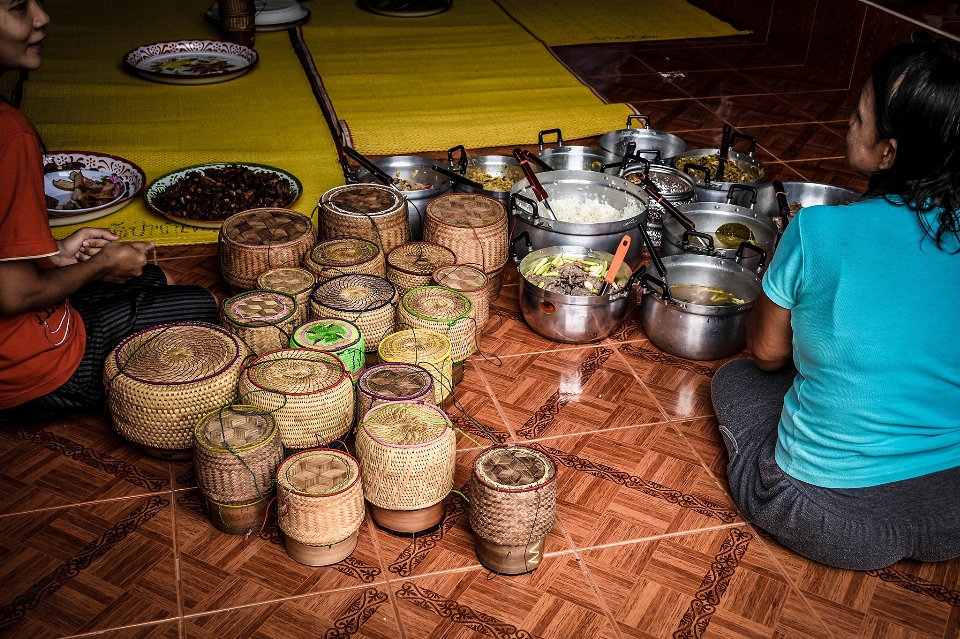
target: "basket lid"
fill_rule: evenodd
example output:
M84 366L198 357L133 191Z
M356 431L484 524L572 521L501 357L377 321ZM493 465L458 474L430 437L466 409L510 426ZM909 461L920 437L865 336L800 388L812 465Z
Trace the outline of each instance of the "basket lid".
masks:
M235 244L250 246L274 246L292 243L300 240L306 235L312 232L312 224L309 218L298 212L280 208L261 208L244 211L230 217L222 225L222 235Z
M365 433L377 442L390 447L418 447L432 443L446 436L451 427L451 422L442 410L433 405L416 402L399 401L382 404L373 408L367 412L361 423Z
M366 274L348 274L335 277L322 283L315 288L311 296L317 304L338 311L369 311L378 309L394 301L396 297L396 288L391 282L378 276Z
M422 276L430 276L438 266L455 262L457 258L452 251L438 244L430 242L409 242L393 248L387 255L386 261L390 268L394 269L407 274Z
M481 452L474 462L474 476L489 487L502 492L525 492L538 489L554 480L556 476L556 467L554 462L545 454L535 449L520 445L494 446Z
M298 346L311 348L322 351L337 352L358 344L362 338L359 328L351 322L337 318L319 318L309 321L296 328L291 340Z
M275 433L275 422L271 414L256 406L234 405L214 410L201 417L194 430L196 441L206 449L219 453L240 452L258 447L268 440Z
M356 482L359 477L359 466L356 460L349 454L331 450L316 451L310 450L292 455L283 461L277 471L277 482L287 490L307 495L331 495L344 491Z
M486 287L489 281L487 275L480 269L471 265L447 265L436 269L433 274L433 279L436 284L461 292L472 292L479 291Z
M133 334L118 345L113 353L114 362L118 370L117 374L147 384L166 386L199 382L222 374L241 359L242 351L239 341L233 334L219 327L198 323L178 323L161 325Z
M334 355L329 353L306 348L296 348L273 351L260 356L246 369L247 380L260 389L277 391L290 396L314 394L330 389L343 381L348 375L343 361Z
M391 362L402 361L412 363L437 363L451 356L451 343L448 337L438 332L427 329L418 328L396 332L386 336L381 341L378 347L379 355L383 361Z
M360 391L369 396L378 399L415 399L433 392L434 381L431 375L425 368L412 364L399 362L397 363L382 363L369 368L361 375L358 381L358 387Z
M439 223L459 227L483 227L502 222L506 216L506 209L497 199L480 194L457 193L441 196L431 201L426 207L426 215Z
M337 187L325 193L321 201L335 212L351 215L380 215L396 209L402 202L402 196L396 191L389 187L371 184L356 184Z
M313 288L316 283L316 275L307 269L299 267L282 267L267 270L256 279L258 288L286 293L294 295L300 294Z
M259 327L277 324L286 320L294 314L296 307L296 301L290 294L274 291L267 291L258 290L242 293L226 300L223 305L224 314L233 322L240 325L251 327Z
M380 248L375 244L367 240L359 238L336 238L318 243L313 249L310 255L312 261L321 266L341 267L352 266L365 263L375 259L380 252Z
M401 302L404 309L415 317L428 321L445 322L454 322L469 315L472 309L472 303L469 298L458 292L445 287L435 286L423 286L411 290L404 294Z

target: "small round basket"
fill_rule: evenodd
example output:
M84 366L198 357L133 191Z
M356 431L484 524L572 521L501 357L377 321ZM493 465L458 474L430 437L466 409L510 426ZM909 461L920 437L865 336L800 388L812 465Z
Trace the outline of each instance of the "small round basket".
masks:
M316 276L312 271L299 267L281 267L266 271L259 276L256 283L258 289L283 292L293 296L296 301L297 306L295 314L295 326L307 321L310 312L309 297L317 282Z
M486 448L474 461L471 483L470 522L477 537L477 555L480 562L491 571L502 574L520 574L532 571L538 567L543 554L543 541L554 525L556 513L556 466L550 457L532 448L520 445L504 445Z
M351 274L336 277L320 284L315 288L311 296L312 311L315 317L333 317L347 320L358 327L363 337L367 353L375 353L380 342L385 336L394 331L396 318L396 308L398 297L395 285L383 278L371 275Z
M308 348L332 353L342 360L346 366L355 384L365 369L365 359L364 340L359 328L351 322L336 318L316 318L296 328L290 342L291 348Z
M456 257L452 251L439 245L428 242L410 242L395 248L387 256L387 278L397 287L399 296L414 288L432 284L432 272L440 265L455 263Z
M114 424L120 435L135 443L148 455L164 459L189 459L192 455L194 427L201 416L232 401L236 396L237 382L242 371L242 362L249 352L235 335L216 326L198 323L182 323L161 325L134 334L122 341L107 357L104 364L104 383L107 390L107 404Z
M347 274L359 273L386 277L384 255L377 244L361 238L335 238L318 243L310 252L305 260L305 266L316 274L319 282L324 282L334 277Z
M359 237L375 243L384 254L409 240L409 224L406 200L399 192L389 187L372 184L351 184L333 188L322 195L320 203L320 227L323 240L341 237Z
M491 283L491 296L496 296L502 281L502 271L509 257L507 210L497 199L480 194L456 193L437 197L426 206L424 229L424 239L450 248L457 256L457 263L479 266L488 276Z
M245 534L260 527L265 517L267 504L274 491L272 481L282 457L282 447L273 418L258 407L246 405L233 405L220 408L204 415L194 428L194 456L198 484L207 501L208 512L212 523L217 529L230 534ZM238 521L241 513L250 521Z
M348 557L356 548L359 529L364 519L364 503L358 462L350 454L332 450L310 450L297 453L285 459L277 470L278 524L284 533L287 553L294 560L305 565L318 566L334 564Z
M274 208L262 208L244 211L227 218L222 225L219 236L221 271L228 284L238 290L249 290L255 288L257 277L267 269L283 266L299 266L315 242L315 235L311 220L306 216L293 210Z
M481 269L471 265L448 265L441 267L434 271L432 278L434 283L461 293L471 301L475 318L477 323L477 333L481 333L489 319L490 291L489 279Z
M239 381L239 394L243 402L263 408L271 413L277 424L282 442L287 448L302 449L324 445L346 434L354 422L354 389L343 362L333 354L305 348L279 350L262 355L252 362Z
M371 514L378 525L390 531L402 534L421 534L439 525L444 515L443 501L453 487L456 459L456 439L450 420L444 412L435 406L418 402L401 401L381 404L367 412L357 430L356 443L357 454L361 464L364 495L371 505Z
M379 357L383 363L405 363L419 365L428 371L433 378L436 404L441 406L454 388L450 340L443 334L427 329L399 331L387 336L379 345Z
M357 414L363 416L372 408L386 402L399 401L418 401L434 405L436 401L433 378L425 368L413 364L399 363L381 363L368 368L360 377L357 384Z
M474 319L472 303L465 295L448 288L436 286L423 286L407 292L403 297L397 313L397 327L402 328L420 329L426 328L445 335L450 339L452 350L451 355L455 364L462 362L476 350L478 332L478 322Z
M251 349L258 355L287 346L296 323L297 307L295 298L291 295L277 291L267 291L255 290L239 294L224 301L221 311L221 325L236 335Z

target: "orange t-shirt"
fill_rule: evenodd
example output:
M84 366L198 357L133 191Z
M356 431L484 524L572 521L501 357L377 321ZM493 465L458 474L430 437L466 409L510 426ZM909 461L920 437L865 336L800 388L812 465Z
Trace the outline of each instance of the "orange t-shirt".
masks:
M10 316L0 316L0 409L12 407L48 393L62 386L76 370L83 356L86 343L86 335L80 315L65 300L49 308ZM38 268L55 268L48 258L58 253L58 247L49 229L43 183L42 154L38 137L25 117L14 107L0 101L0 260L33 259Z

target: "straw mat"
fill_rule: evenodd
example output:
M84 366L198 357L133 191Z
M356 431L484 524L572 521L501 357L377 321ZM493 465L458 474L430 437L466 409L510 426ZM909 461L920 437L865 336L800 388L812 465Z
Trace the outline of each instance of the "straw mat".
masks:
M622 104L605 104L567 71L548 50L490 0L456 0L447 12L431 17L400 20L362 11L354 0L329 0L311 5L313 17L301 30L339 119L346 122L355 148L364 154L383 155L446 149L461 144L468 148L536 143L538 131L560 127L566 140L587 137L619 128L632 109Z
M334 143L286 32L256 34L259 65L240 78L220 84L197 86L178 86L155 83L123 70L124 53L146 43L180 39L221 39L218 31L204 22L201 15L211 3L198 0L164 0L160 2L137 2L121 0L47 0L44 7L51 15L42 70L31 72L25 86L22 106L50 150L84 150L121 156L144 168L148 182L170 171L205 162L239 161L267 164L289 171L303 181L304 193L292 208L309 213L323 192L343 182ZM217 231L184 227L151 213L140 196L118 212L87 224L110 229L124 240L152 240L165 245L217 242ZM52 229L56 238L63 238L77 227L59 227Z
M549 46L715 37L745 34L750 31L741 31L683 0L621 0L617 2L606 0L496 0L506 12L526 27L538 38Z

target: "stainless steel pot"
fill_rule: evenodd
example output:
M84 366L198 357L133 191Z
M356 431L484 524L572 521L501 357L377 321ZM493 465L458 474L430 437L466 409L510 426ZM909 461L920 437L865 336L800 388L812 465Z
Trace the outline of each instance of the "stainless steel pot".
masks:
M633 281L629 266L625 263L620 266L614 283L620 287L616 292L606 295L573 296L546 291L531 283L524 275L540 259L561 254L612 261L614 256L609 253L579 246L553 246L529 253L520 263L522 286L520 306L527 324L537 333L549 339L565 343L587 343L603 339L608 336L620 325L627 313L629 296Z
M764 180L765 171L763 163L753 157L756 147L756 138L735 132L730 136L731 146L736 139L742 139L749 140L751 144L747 153L741 153L730 150L728 156L728 163L732 161L737 163L744 171L750 175L751 179L738 181L717 181L707 168L696 165L696 160L708 155L719 154L720 148L699 149L686 152L667 160L668 164L691 175L693 179L698 201L703 202L725 202L726 195L731 185L738 183L756 186Z
M674 205L678 205L697 201L696 193L692 177L681 171L669 166L649 163L643 160L629 163L621 169L620 176L632 182L645 175L649 177L650 181L656 186L665 200ZM661 247L664 220L669 216L663 206L653 198L648 202L648 215L645 225L655 247Z
M564 146L560 130L556 129L539 132L539 152L535 155L556 171L573 170L614 173L619 170L619 166L611 166L620 162L623 157L605 150L586 146ZM557 147L545 148L544 137L555 132Z
M454 182L429 168L437 161L417 156L391 156L372 161L389 177L415 181L433 185L429 188L411 191L401 191L407 200L408 206L408 216L412 239L418 241L422 239L423 219L427 204L435 198L452 190ZM362 183L380 182L368 169L360 168L356 175L356 181Z
M622 178L612 175L580 171L552 171L537 174L550 199L575 198L581 200L594 197L618 210L625 210L629 206L635 207L638 213L617 221L594 223L574 223L551 219L543 206L536 201L532 188L525 178L517 182L511 190L510 210L512 214L511 247L516 261L528 252L554 246L579 246L614 253L624 234L631 235L631 247L626 259L628 264L635 264L639 259L641 251L641 239L637 228L646 221L648 197L638 186Z
M451 169L470 179L476 181L471 175L476 171L494 176L501 176L511 179L515 182L523 178L523 173L519 166L517 161L513 156L491 155L468 158L462 145L448 150L448 163ZM501 191L497 190L478 189L455 182L453 190L457 192L478 193L497 199L507 206L510 199L510 189ZM534 163L531 168L536 172L541 171ZM460 155L454 157L458 151Z
M661 158L672 158L678 156L686 151L687 145L683 140L672 134L650 129L650 116L642 115L630 115L627 119L625 129L610 132L603 135L599 141L601 147L605 150L619 156L625 155L628 147L632 142L635 146L635 153L641 153L645 151L658 151ZM643 123L643 128L632 128L633 121L639 121Z
M819 205L844 205L861 200L861 194L851 189L826 184L806 182L783 182L784 188L788 202L797 202L803 207ZM775 217L779 212L774 188L772 184L762 184L757 187L757 202L755 208L760 214ZM742 194L732 203L742 203L748 194Z

